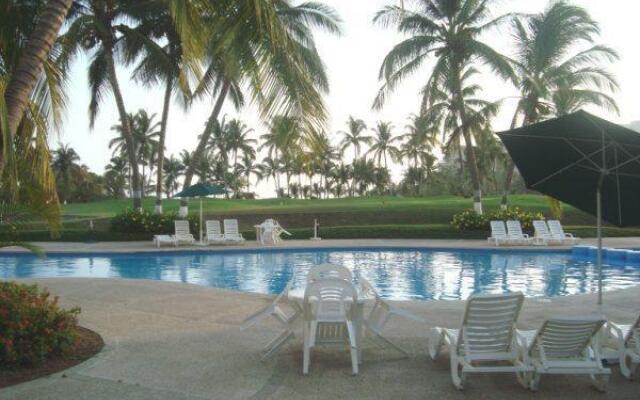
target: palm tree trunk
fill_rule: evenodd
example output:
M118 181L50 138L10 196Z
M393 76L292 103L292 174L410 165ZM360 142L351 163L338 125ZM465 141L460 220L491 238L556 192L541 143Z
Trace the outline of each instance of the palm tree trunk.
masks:
M128 157L132 172L133 204L134 210L142 210L142 206L140 186L140 175L137 160L134 140L128 115L125 107L124 102L117 78L112 49L110 46L105 45L105 50L107 54L105 58L107 65L110 83L115 99L120 118L125 139Z
M46 4L19 60L16 68L12 75L5 92L5 96L8 118L8 137L10 142L15 135L20 122L28 106L31 95L35 87L49 53L56 40L60 29L72 4L72 0L50 0ZM3 167L3 151L0 152L0 173ZM0 151L3 145L0 138Z
M505 181L504 186L502 198L500 208L505 211L508 207L508 196L510 193L513 178L515 170L515 165L510 157L507 161ZM516 125L518 112L519 110L517 109L512 121L510 129L514 129Z
M162 214L163 173L164 157L166 131L169 112L170 108L173 83L171 78L169 78L166 83L164 100L159 139L158 150L157 170L156 195L155 209L154 210L156 214Z

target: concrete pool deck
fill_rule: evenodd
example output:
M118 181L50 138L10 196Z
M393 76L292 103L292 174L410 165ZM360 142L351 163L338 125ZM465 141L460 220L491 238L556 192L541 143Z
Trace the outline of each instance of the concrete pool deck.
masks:
M569 250L572 246L495 246L488 244L486 240L439 239L328 239L319 241L303 240L287 240L275 246L263 246L254 241L249 241L239 244L200 246L176 246L166 245L158 248L149 241L117 242L48 242L33 243L42 248L46 252L88 253L97 252L111 253L128 252L221 251L244 249L251 250L260 249L331 248L374 247L415 247L445 249L473 249L514 250L532 250L537 251L560 250ZM621 238L603 238L603 246L617 248L640 248L640 237L625 237ZM581 245L598 245L595 238L581 239ZM15 248L0 249L0 254L10 252L23 252L23 249Z
M339 348L320 349L313 352L310 376L301 375L301 342L298 337L276 357L268 362L260 362L260 348L278 331L274 323L242 332L239 327L243 318L267 303L271 297L267 296L160 281L68 278L24 280L45 286L58 296L63 307L78 306L82 307L81 324L101 334L106 342L104 350L91 360L64 372L1 390L0 400L105 399L141 400L152 399L190 400L205 399L457 399L640 399L640 382L625 380L614 366L608 393L602 394L591 388L588 377L543 376L539 393L534 394L521 388L512 374L471 376L464 392L455 391L450 381L447 352L435 362L428 358L425 347L428 328L434 325L457 327L462 317L465 302L457 301L402 302L397 304L424 317L428 325L397 319L389 322L388 336L410 350L412 357L402 358L390 349L382 349L365 341L363 363L360 375L351 377L348 352ZM520 328L536 328L544 318L559 312L573 314L592 313L597 300L593 294L546 299L527 299L519 321ZM604 311L611 320L628 323L640 313L640 287L605 293Z

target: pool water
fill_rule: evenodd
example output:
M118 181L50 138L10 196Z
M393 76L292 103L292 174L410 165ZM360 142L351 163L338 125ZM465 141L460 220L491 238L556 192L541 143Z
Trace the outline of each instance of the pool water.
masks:
M356 276L364 276L377 288L384 298L395 300L464 299L475 293L503 293L509 291L521 291L527 296L563 296L597 291L597 270L592 260L574 258L569 252L467 251L371 248L365 249L280 250L276 249L248 251L148 253L116 254L50 254L45 260L26 254L0 256L0 279L43 277L73 277L146 279L188 283L217 288L223 288L256 293L274 294L282 291L288 281L294 278L295 286L302 287L308 269L314 265L328 263L343 265L351 269ZM606 264L604 268L604 290L620 289L640 284L640 266Z

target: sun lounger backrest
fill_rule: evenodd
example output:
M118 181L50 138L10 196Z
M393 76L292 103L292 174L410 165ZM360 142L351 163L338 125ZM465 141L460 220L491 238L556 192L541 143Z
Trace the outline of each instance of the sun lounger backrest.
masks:
M506 222L508 234L509 236L520 237L524 237L523 233L522 228L520 221L516 220L509 220Z
M552 236L557 237L563 238L565 237L565 233L561 224L560 221L556 220L548 220L547 223L549 229Z
M545 221L541 220L537 220L533 221L533 223L534 228L536 237L549 237L550 233L547 225Z
M504 222L502 221L491 221L490 223L491 229L491 233L492 237L497 238L506 238L507 234L507 233Z
M175 234L179 236L184 235L190 235L189 224L189 222L185 220L176 220L174 221L175 229Z
M237 219L225 219L224 222L224 233L227 235L237 235L239 234L239 230L238 221Z
M221 236L222 233L221 228L220 221L216 220L207 220L206 223L206 227L207 235L210 236Z
M625 339L625 343L628 348L635 348L640 355L640 315L635 323L631 328L628 333L627 337Z
M337 279L341 279L352 283L352 278L353 276L351 272L348 268L342 266L329 264L322 264L313 267L308 271L307 281L310 282L318 281L324 279L330 278Z
M502 295L473 295L468 300L462 326L458 343L459 351L463 346L465 355L472 358L473 354L500 353L513 351L512 346L515 324L521 309L524 298L523 293L512 293Z
M569 359L581 356L589 345L593 337L602 327L606 321L604 318L584 317L568 317L564 318L554 318L546 320L537 333L532 346L539 346L546 360L556 360Z

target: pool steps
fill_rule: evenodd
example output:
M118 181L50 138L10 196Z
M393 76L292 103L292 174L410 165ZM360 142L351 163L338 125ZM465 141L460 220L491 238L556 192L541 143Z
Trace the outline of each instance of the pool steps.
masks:
M614 263L622 262L626 262L630 264L640 264L640 251L634 250L610 248L602 248L603 259ZM572 247L572 256L577 257L596 260L597 256L597 246L586 246L576 246Z

